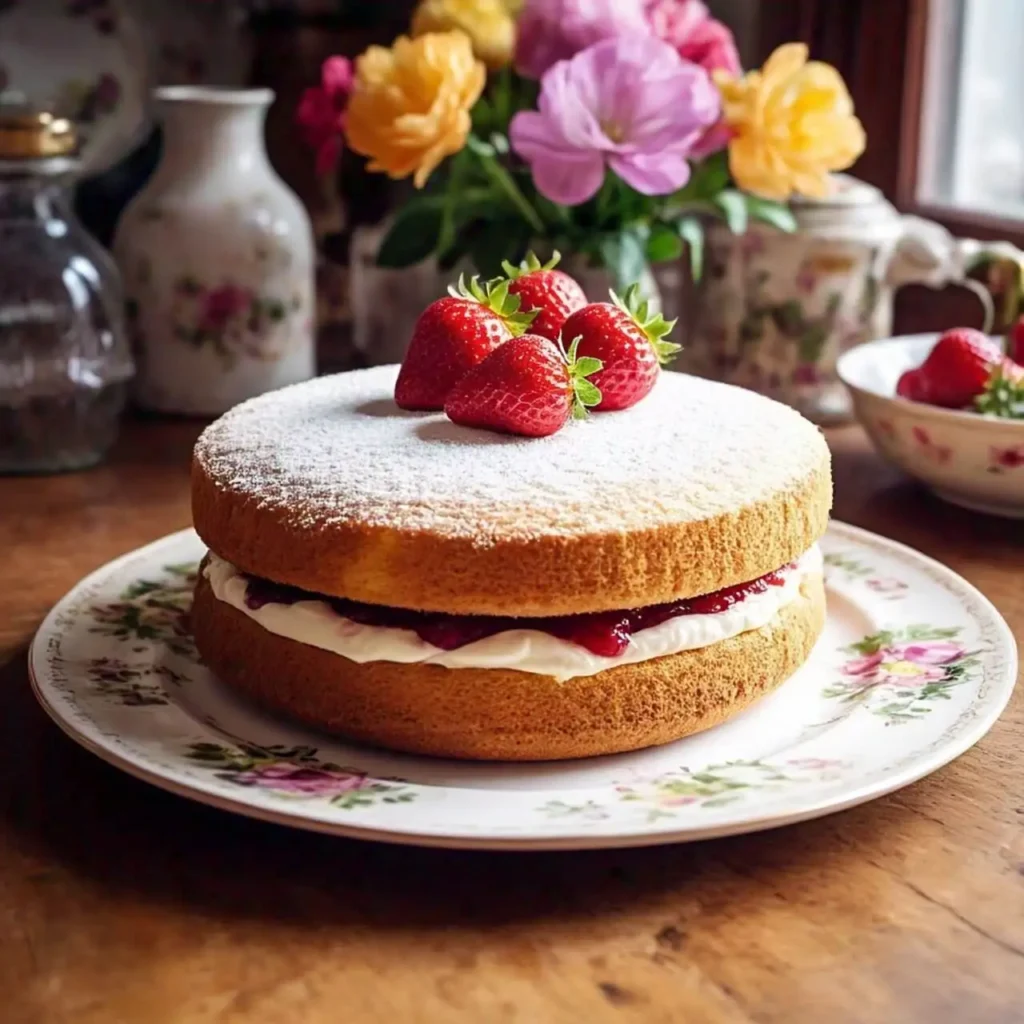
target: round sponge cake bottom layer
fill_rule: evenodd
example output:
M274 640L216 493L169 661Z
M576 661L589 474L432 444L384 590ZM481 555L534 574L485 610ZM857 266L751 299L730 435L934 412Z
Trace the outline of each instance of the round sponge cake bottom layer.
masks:
M267 708L352 739L399 751L462 759L525 761L586 757L633 750L669 742L720 724L778 686L806 661L826 620L822 577L810 576L802 583L801 594L768 625L704 648L628 665L559 683L550 677L510 670L464 669L386 662L355 663L334 653L277 636L214 596L206 578L199 578L192 615L196 643L206 663L225 682Z

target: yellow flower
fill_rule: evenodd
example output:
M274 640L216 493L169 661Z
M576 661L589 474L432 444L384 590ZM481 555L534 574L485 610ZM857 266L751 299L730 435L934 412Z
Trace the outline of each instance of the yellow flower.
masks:
M515 24L504 0L421 0L412 18L412 34L417 37L430 32L441 32L457 29L469 35L475 55L493 69L504 67L511 62L515 43Z
M464 148L471 125L470 111L482 91L485 80L485 67L474 59L468 36L460 31L424 35L414 40L399 36L391 49L373 45L357 60L355 84L348 104L346 138L351 149L370 158L369 168L399 180L413 174L416 187L421 189L440 161Z
M784 200L794 193L820 198L832 192L829 172L847 169L865 149L865 133L853 110L853 102L839 73L828 64L807 60L808 50L802 43L779 46L762 68L737 79L718 71L714 77L722 96L724 119L734 135L728 147L731 173L739 188L770 198Z

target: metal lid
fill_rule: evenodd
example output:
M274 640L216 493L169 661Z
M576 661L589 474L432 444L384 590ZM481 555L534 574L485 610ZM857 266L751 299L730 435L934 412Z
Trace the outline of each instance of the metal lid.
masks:
M42 158L71 156L76 152L78 145L78 134L72 121L48 112L33 112L20 109L5 110L0 106L0 160L38 160Z

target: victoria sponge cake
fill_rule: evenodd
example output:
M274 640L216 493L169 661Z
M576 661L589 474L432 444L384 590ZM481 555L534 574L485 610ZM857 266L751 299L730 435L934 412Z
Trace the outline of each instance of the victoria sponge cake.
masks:
M460 758L538 760L606 754L664 743L720 723L776 687L805 661L822 628L825 614L820 550L831 504L830 454L819 431L792 410L748 391L666 372L646 399L626 411L593 415L547 438L518 438L457 426L439 414L403 412L392 401L398 367L381 367L316 379L245 402L207 428L196 446L193 464L194 525L209 550L200 574L192 616L198 649L219 678L271 709L355 739L405 751Z

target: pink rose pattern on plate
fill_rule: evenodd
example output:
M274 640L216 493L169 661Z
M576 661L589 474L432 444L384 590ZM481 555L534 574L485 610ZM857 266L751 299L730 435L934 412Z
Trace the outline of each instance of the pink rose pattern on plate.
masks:
M907 583L896 578L874 575L875 571L871 566L849 555L837 552L831 552L824 556L824 563L830 578L836 573L840 573L850 581L861 583L871 591L888 601L902 601L910 587Z
M886 719L888 724L900 724L915 720L930 712L932 703L950 699L950 690L974 678L979 666L977 653L969 651L958 639L960 627L944 628L922 625L895 631L884 631L868 636L845 650L852 656L841 668L842 678L823 691L823 696L849 702L865 702L873 713Z
M373 805L381 801L386 804L407 803L415 799L415 794L407 789L400 780L386 780L373 778L357 769L344 767L317 759L316 748L305 746L288 747L277 745L264 747L251 744L228 745L219 743L198 742L190 745L186 755L192 761L215 772L218 778L242 787L257 788L284 798L297 799L322 799L334 806L346 810Z
M683 768L673 772L635 780L614 786L620 802L635 804L644 811L647 823L674 817L678 809L694 805L710 809L727 805L743 799L753 792L762 792L803 783L829 781L844 765L843 761L817 758L805 758L774 762L759 760L740 760L710 765L698 771ZM612 817L613 809L592 801L572 805L563 801L550 801L539 809L547 816L558 818L572 817L588 820L605 820Z
M842 650L848 659L839 667L840 678L821 692L826 699L857 703L889 725L909 723L926 716L937 701L951 700L951 689L978 679L979 657L960 640L961 628L921 625L875 633ZM614 786L618 803L550 801L536 809L544 817L600 822L620 816L622 804L634 804L649 822L675 816L683 807L717 808L745 799L750 795L837 778L846 766L843 761L810 757L782 761L740 760L625 780ZM235 742L192 742L184 754L193 763L238 787L255 789L285 800L322 800L343 810L412 802L418 794L402 778L374 778L362 770L321 760L313 746L255 745L236 738ZM93 631L111 637L136 654L151 644L191 661L198 661L186 624L197 564L164 565L161 579L139 578L123 590L117 601L92 604ZM141 713L168 704L185 677L159 660L144 667L116 658L95 658L83 667L95 693ZM910 587L904 581L878 574L876 569L850 555L830 551L824 559L830 573L838 572L873 592L901 597Z
M160 580L138 579L123 591L116 602L95 603L90 610L92 621L91 632L135 643L149 642L162 644L175 655L190 656L194 654L194 647L186 619L197 577L198 563L163 566L164 575Z

